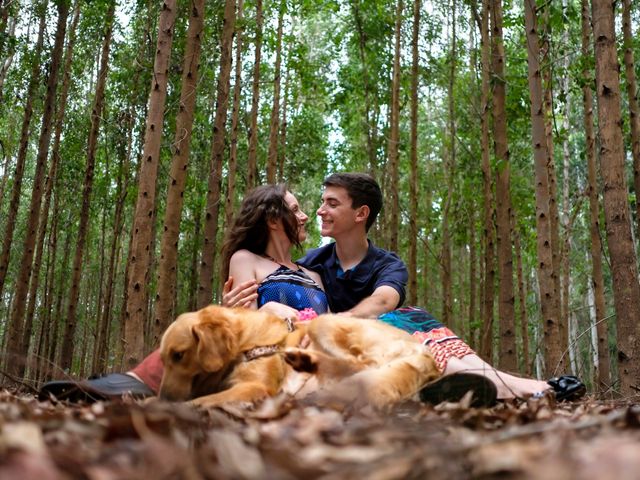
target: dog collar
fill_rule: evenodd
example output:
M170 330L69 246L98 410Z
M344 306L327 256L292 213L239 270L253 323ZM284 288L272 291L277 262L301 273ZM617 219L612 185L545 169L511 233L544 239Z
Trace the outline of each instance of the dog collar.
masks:
M243 353L241 357L241 361L250 361L264 356L268 356L277 353L281 348L277 345L271 345L267 346L263 346L255 347Z

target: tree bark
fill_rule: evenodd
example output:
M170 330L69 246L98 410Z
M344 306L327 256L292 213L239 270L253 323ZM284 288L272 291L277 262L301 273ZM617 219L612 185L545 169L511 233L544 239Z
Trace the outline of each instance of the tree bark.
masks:
M80 2L76 2L74 9L74 14L71 24L66 48L61 91L57 103L57 108L54 126L54 136L49 171L45 180L44 198L39 221L40 226L36 246L36 252L31 279L28 304L23 335L23 343L28 351L31 336L38 291L40 273L51 200L54 185L56 181L57 171L60 160L60 146L70 82L73 53L76 37L76 29L79 21L80 7Z
M225 143L225 133L230 85L230 74L232 63L232 42L235 29L235 10L236 2L232 0L225 0L224 21L221 39L220 71L217 84L216 112L214 122L211 161L211 172L209 176L204 234L204 243L201 256L198 295L198 309L212 303L212 298L218 227L218 221L221 192L221 180Z
M595 147L595 138L593 118L593 99L592 86L594 80L590 69L585 62L582 72L583 84L582 88L584 113L583 117L586 145L586 158L588 173L588 186L590 221L590 255L592 267L592 284L594 295L598 359L596 378L600 389L608 390L611 384L608 324L606 320L606 310L604 290L604 282L602 258L602 246L600 232L600 205L598 195L598 178ZM581 18L582 36L581 53L584 59L591 58L592 54L590 47L591 35L591 23L588 0L581 0Z
M623 10L622 21L623 39L624 57L626 84L629 106L631 141L631 149L633 161L634 183L634 187L636 199L636 239L640 239L640 108L638 102L638 90L635 69L635 65L633 47L633 38L631 22L631 0L622 0Z
M276 55L273 84L274 84L273 99L270 121L270 126L269 145L267 161L267 182L272 184L276 182L277 163L278 153L278 139L279 127L280 105L281 62L282 54L282 43L283 29L284 13L286 6L286 2L281 0L279 9L276 44Z
M554 298L556 294L554 286L549 198L550 194L547 165L548 157L548 146L545 133L544 115L542 91L542 80L540 68L540 56L535 0L525 0L525 20L527 33L530 105L536 189L536 211L538 278L543 326L546 373L552 375L560 360L559 354L560 350L559 319Z
M619 72L615 40L614 13L615 5L608 0L592 0L592 17L595 47L596 71L596 82L598 105L598 119L600 143L600 162L604 193L604 207L608 247L610 254L614 300L617 323L618 353L618 366L622 395L633 395L637 393L640 376L640 362L638 358L640 318L640 287L635 253L631 232L630 208L627 199L627 188L625 176Z
M417 295L418 276L417 261L417 247L418 229L418 185L419 181L418 158L418 96L419 80L418 76L419 64L419 54L418 47L420 23L420 12L421 4L420 0L414 0L413 7L412 51L411 83L410 142L410 190L409 237L414 240L409 243L409 257L408 268L409 274L408 303L416 306L418 302Z
M11 313L10 323L7 328L8 340L7 348L9 364L9 371L19 377L23 375L27 353L23 340L25 312L39 221L46 167L51 136L52 121L56 102L56 94L58 82L58 73L64 51L64 43L69 6L67 0L62 0L57 3L58 17L56 27L55 38L51 56L51 61L43 112L41 129L39 138L32 192L25 236L22 248L22 253Z
M71 284L69 296L66 323L63 338L61 354L61 367L68 370L71 366L73 358L75 334L76 330L78 303L80 296L80 285L84 253L88 232L91 198L100 128L104 107L105 88L108 71L109 55L111 43L115 10L115 0L111 1L105 20L105 31L100 62L100 68L97 80L94 101L91 116L91 124L87 146L87 158L76 247L73 264Z
M528 321L526 302L526 295L522 261L522 251L520 239L520 234L516 226L513 226L514 234L514 245L516 260L517 281L518 289L518 314L520 322L520 328L522 351L522 357L524 369L523 373L527 376L532 376L529 348Z
M547 154L546 167L548 172L549 204L549 220L551 239L553 293L550 298L553 308L556 313L557 323L553 325L545 324L545 330L550 329L549 336L559 336L550 346L555 351L547 353L554 364L546 368L553 368L553 372L547 371L548 375L553 375L557 372L565 371L563 352L568 347L568 318L562 309L561 268L562 264L560 252L561 248L559 211L557 201L558 193L553 136L553 123L554 119L552 87L552 77L550 5L543 3L541 7L544 27L543 34L540 44L540 57L543 66L542 70L543 100L545 134L547 146Z
M8 267L15 228L20 202L22 185L28 146L31 121L33 114L33 104L36 99L36 90L41 80L41 59L46 23L47 0L44 0L39 7L40 11L38 34L33 53L32 66L29 83L26 94L26 98L15 170L11 197L5 225L5 232L0 260L0 298L3 291Z
M204 26L205 0L194 0L191 4L182 74L180 104L176 119L175 134L167 195L163 229L161 238L158 271L158 283L153 320L153 337L150 345L157 346L165 330L175 316L175 306L180 226L184 201L184 191L187 175L196 98L200 60L202 35Z
M257 182L257 156L258 134L258 119L259 103L261 51L263 31L263 19L262 0L256 0L256 20L255 53L252 86L252 95L250 119L250 127L248 137L247 168L246 192L256 186Z
M396 8L395 31L395 48L392 78L391 93L390 118L390 135L388 145L389 179L390 183L389 190L391 201L386 205L390 206L389 224L387 226L388 233L387 237L389 241L388 246L389 250L397 252L398 248L399 212L400 207L399 202L399 153L400 81L401 30L403 9L403 0L397 0Z
M502 370L516 371L517 363L515 343L515 324L511 227L510 168L507 138L505 77L504 66L505 59L502 29L502 0L492 0L491 18L492 22L492 51L494 80L493 91L494 152L498 163L496 174L496 215L499 288L499 303L498 308L500 320L499 328L500 332L500 358L499 365Z
M236 193L237 163L238 127L240 112L240 101L242 81L242 61L243 39L242 29L238 28L236 35L236 51L235 78L233 94L233 104L230 137L230 147L227 180L227 193L225 201L225 230L229 228L233 219L234 209L234 201ZM243 8L243 0L238 0L237 15L238 24L242 26Z
M145 135L144 150L142 154L130 257L126 308L123 339L124 345L125 368L130 368L139 363L144 354L144 322L146 317L148 296L147 290L149 261L151 254L153 224L155 217L156 184L160 153L167 88L169 64L173 38L174 26L177 11L176 0L164 0L161 10L153 74L148 104L148 112Z
M494 313L495 265L495 236L493 186L490 162L490 137L489 130L491 110L490 106L491 98L490 78L491 74L491 43L489 33L490 0L482 0L481 33L482 52L481 53L482 64L481 117L481 153L482 161L481 165L483 178L483 220L484 272L482 318L481 355L488 360L492 358L492 338Z

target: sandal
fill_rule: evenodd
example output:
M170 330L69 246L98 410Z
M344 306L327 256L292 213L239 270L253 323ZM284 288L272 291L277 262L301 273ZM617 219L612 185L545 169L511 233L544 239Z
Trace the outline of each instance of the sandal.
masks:
M444 376L435 381L428 384L420 391L419 396L421 401L434 405L444 402L459 402L469 391L473 392L470 406L475 408L490 407L496 404L497 398L497 389L494 383L484 376L478 374L468 373L455 373L455 374Z

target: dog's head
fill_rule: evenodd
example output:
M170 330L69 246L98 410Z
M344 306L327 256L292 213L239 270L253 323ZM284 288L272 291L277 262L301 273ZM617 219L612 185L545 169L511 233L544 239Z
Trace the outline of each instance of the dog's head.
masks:
M194 394L194 384L202 383L206 379L214 379L218 382L228 366L238 354L236 337L231 324L232 312L222 307L210 306L200 310L182 314L167 328L161 340L160 353L165 368L160 388L160 398L177 401L191 399Z

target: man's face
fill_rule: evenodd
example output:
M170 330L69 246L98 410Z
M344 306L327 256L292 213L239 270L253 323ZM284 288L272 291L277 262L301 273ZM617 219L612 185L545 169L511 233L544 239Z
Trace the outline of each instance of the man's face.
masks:
M352 200L345 188L333 186L329 186L325 188L322 197L322 205L317 209L317 214L321 219L321 236L329 236L334 238L344 232L351 230L358 222L358 213L359 209L352 209Z

